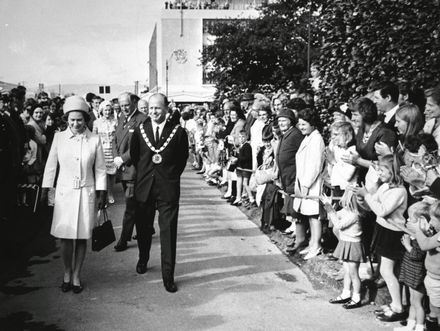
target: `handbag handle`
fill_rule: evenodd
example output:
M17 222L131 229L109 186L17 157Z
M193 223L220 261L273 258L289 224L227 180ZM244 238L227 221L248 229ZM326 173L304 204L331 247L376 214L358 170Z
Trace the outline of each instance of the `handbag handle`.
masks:
M107 220L108 222L108 217L107 213L106 208L102 209L99 209L97 213L97 224L99 227L102 223L100 223L101 215L102 212L102 217L104 218L104 222L103 222L104 224Z

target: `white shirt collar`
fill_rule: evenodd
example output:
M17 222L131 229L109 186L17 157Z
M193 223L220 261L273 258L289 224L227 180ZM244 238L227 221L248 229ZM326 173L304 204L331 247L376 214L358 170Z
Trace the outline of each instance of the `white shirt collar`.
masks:
M384 121L386 123L388 123L395 114L399 107L399 105L396 105L396 106L389 110L390 111L385 112L385 116Z
M153 134L155 137L156 131L156 127L159 127L159 138L162 134L163 130L166 123L166 120L165 120L160 124L155 123L157 122L151 121L153 130Z

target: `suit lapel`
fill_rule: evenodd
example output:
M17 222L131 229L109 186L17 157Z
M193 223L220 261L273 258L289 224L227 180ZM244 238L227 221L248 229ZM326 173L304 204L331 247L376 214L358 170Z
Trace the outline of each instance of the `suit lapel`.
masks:
M136 117L138 110L136 109L130 119L125 125L125 129L124 126L125 114L123 114L120 118L119 124L117 124L121 126L121 135L120 139L121 141L125 139L126 135L129 133L130 129L134 129L136 122Z
M140 124L144 126L144 130L147 136L147 137L152 145L157 148L157 147L154 136L151 119L149 119L142 124Z
M164 143L169 136L173 128L171 126L169 122L166 122L161 134L159 141L158 148L160 148Z

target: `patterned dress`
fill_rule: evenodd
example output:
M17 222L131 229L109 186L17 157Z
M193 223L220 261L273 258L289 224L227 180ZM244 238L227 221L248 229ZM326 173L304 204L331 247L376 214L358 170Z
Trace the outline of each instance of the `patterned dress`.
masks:
M117 124L117 120L113 118L107 119L102 116L98 119L94 121L93 126L93 132L99 135L102 143L105 159L106 167L106 171L108 175L112 175L116 174L117 168L113 161L114 159L112 150L112 146L116 128Z

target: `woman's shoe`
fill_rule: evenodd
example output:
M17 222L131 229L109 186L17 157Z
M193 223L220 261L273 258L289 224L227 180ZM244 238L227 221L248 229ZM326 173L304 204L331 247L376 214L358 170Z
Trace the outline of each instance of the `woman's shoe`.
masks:
M302 241L304 242L298 242L300 243L295 242L295 244L291 247L287 248L286 252L292 255L296 253L296 252L300 250L304 247L308 245L307 241Z
M83 287L82 285L73 285L72 288L73 293L78 294L82 292L84 288Z
M250 202L247 206L246 205L247 209L251 209L252 208L257 207L257 205L255 201Z
M349 302L345 303L342 307L346 309L354 309L360 307L361 307L361 301L356 302L351 299L350 298Z
M229 203L233 203L236 199L236 197L235 196L231 196L231 197L227 199L228 204Z
M329 302L329 303L334 304L345 304L351 301L351 297L343 298L339 295L338 297L330 299Z
M384 314L385 312L391 310L391 307L388 305L383 305L379 307L379 309L374 310L374 313L376 316Z
M319 248L315 250L310 250L309 253L308 253L304 256L304 260L308 260L313 258L321 254L322 252L322 248Z
M376 318L377 319L383 322L393 322L402 320L406 318L407 317L407 313L404 311L400 312L396 312L391 309L390 310L384 311L384 313L380 315L377 315Z
M242 204L242 200L237 200L233 202L232 205L235 206L241 206Z
M310 249L310 248L308 245L307 247L300 251L299 252L300 255L305 255L309 253Z
M70 282L65 282L63 281L60 287L62 291L63 292L65 293L71 290L72 288L72 286Z

